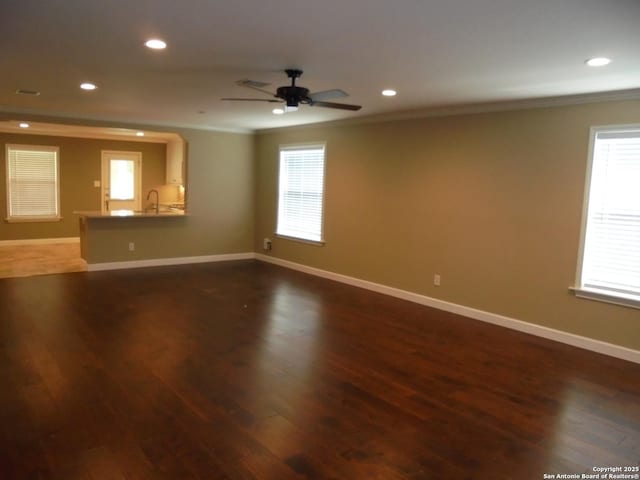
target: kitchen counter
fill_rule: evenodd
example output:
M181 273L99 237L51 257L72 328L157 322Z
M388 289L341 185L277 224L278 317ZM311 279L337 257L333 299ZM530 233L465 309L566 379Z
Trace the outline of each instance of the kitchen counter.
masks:
M167 240L164 236L158 236L158 229L173 235L179 236L180 232L184 227L189 215L184 210L164 208L162 206L158 214L154 211L117 210L106 213L98 210L90 211L74 211L79 218L80 246L82 258L90 265L96 263L104 263L105 254L112 261L133 261L152 258L162 258L162 253L165 248Z
M160 210L157 214L154 210L148 211L120 210L115 210L110 212L92 211L74 211L73 213L85 218L149 218L186 216L187 215L184 210L171 209L169 210Z

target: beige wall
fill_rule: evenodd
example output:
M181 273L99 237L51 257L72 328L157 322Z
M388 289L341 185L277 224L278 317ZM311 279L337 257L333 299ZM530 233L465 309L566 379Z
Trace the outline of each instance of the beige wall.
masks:
M6 174L6 144L42 145L59 147L60 171L60 200L62 220L58 222L14 223L0 222L0 240L14 240L67 237L75 237L79 236L78 217L72 211L85 210L99 210L101 206L101 188L94 187L93 182L101 179L101 150L137 151L142 153L142 191L145 195L148 190L164 184L166 176L166 145L161 143L145 143L21 134L0 133L0 211L3 219L7 217Z
M188 215L184 217L104 219L90 220L89 227L91 231L87 252L89 263L115 262L137 260L253 252L254 207L253 176L254 172L252 135L247 134L186 130L175 130L186 140L188 148L187 177L187 193ZM132 253L128 249L129 242L134 242L137 248Z
M256 222L254 249L260 252L263 237L273 238L272 256L414 292L447 301L640 350L640 311L576 298L567 291L575 276L590 125L640 123L640 101L630 101L454 116L361 125L294 128L256 136ZM277 192L278 144L326 141L325 246L321 247L275 238ZM433 286L433 273L441 274L442 286Z

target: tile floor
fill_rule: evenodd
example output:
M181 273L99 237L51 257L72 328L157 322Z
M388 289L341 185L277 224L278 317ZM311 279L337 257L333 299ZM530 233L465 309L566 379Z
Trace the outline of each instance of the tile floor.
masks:
M80 256L80 243L47 243L49 244L6 246L0 246L0 278L20 277L29 276L83 271L87 271L87 264Z

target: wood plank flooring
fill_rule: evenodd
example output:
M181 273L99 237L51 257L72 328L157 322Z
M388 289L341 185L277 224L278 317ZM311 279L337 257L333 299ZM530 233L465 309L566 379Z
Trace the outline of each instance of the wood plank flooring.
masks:
M80 256L80 243L47 243L45 244L21 245L10 246L0 245L0 278L5 278L85 271L87 270L87 264Z
M582 474L600 466L636 466L640 464L640 366L267 264L251 261L105 272L77 273L0 280L0 479L226 479L231 480L346 479L389 480L466 479L542 479L544 474Z

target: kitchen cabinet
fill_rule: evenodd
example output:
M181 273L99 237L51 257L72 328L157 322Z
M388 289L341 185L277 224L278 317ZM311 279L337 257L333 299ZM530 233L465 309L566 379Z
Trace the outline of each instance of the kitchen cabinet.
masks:
M166 183L172 185L184 185L184 142L180 141L170 141L167 145L166 174Z

